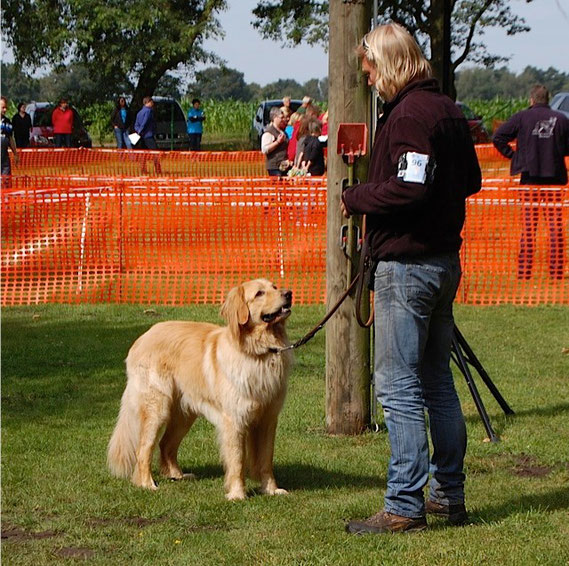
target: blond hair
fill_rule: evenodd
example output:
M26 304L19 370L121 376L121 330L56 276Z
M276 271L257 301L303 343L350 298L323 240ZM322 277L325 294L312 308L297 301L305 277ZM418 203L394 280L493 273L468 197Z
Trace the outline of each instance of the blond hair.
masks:
M423 54L416 41L404 27L395 23L389 23L377 27L365 35L357 49L357 53L361 58L365 58L369 63L377 69L377 79L374 86L383 100L389 101L412 80L432 78L432 72L430 64Z

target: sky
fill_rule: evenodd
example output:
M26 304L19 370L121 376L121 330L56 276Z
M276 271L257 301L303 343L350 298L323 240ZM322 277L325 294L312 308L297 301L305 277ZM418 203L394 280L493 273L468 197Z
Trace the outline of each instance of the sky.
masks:
M251 23L253 17L251 12L259 0L229 0L229 10L218 16L226 35L224 40L206 43L207 48L215 52L226 61L228 67L244 73L246 83L256 82L263 86L281 79L293 78L302 84L313 78L322 78L328 75L328 57L323 48L316 46L303 46L295 48L282 48L280 43L262 39ZM514 13L524 18L533 31L508 37L503 29L494 29L486 32L482 39L491 52L511 56L510 62L505 65L514 73L520 73L528 65L543 69L553 67L562 72L569 73L569 0L534 0L529 4L524 0L510 0L510 7Z

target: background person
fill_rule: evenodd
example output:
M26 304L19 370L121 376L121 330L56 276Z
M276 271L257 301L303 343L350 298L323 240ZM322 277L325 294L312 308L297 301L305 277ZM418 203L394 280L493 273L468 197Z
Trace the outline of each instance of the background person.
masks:
M531 279L534 260L536 235L540 207L544 210L549 230L549 271L552 279L562 279L564 268L564 243L562 205L562 190L548 187L567 184L567 173L564 156L569 154L569 119L549 107L549 92L544 85L535 85L530 92L529 101L530 107L516 114L498 128L493 137L493 144L499 152L511 161L511 175L521 174L522 230L517 275L519 279ZM517 149L515 152L509 142L517 139Z
M118 149L132 149L132 145L129 138L130 128L132 121L128 106L125 97L121 96L117 100L116 105L111 115L111 121L116 139Z
M284 131L286 123L284 116L279 107L275 106L270 109L270 124L266 127L261 139L261 150L266 158L266 168L270 176L281 176L285 175L290 166L287 157L288 139Z
M11 163L8 150L11 149L13 153L16 164L19 160L15 142L13 138L13 130L11 121L6 115L8 103L6 97L2 96L0 98L0 107L1 125L0 129L1 133L1 147L0 162L2 182L2 188L9 188L11 185Z
M306 164L307 172L312 176L320 176L324 175L326 169L324 156L323 145L319 138L322 132L322 127L320 121L316 119L311 119L308 124L308 134L304 139L304 146L302 159Z
M63 147L72 148L72 136L74 121L74 115L73 111L69 106L68 99L62 98L58 103L52 114L52 121L54 136L54 142L56 147Z
M412 36L399 24L387 24L376 27L364 37L358 49L364 74L385 102L370 160L368 181L345 190L342 196L341 209L344 215L367 214L369 254L376 265L374 281L375 321L375 357L374 378L389 435L391 451L383 510L365 520L348 522L346 529L351 533L385 533L426 529L426 512L446 516L453 525L465 522L463 462L466 448L466 428L450 367L451 341L454 328L453 303L461 275L459 255L466 197L480 190L481 174L467 122L452 100L441 93L430 66ZM428 413L433 452L430 461L425 409ZM423 490L429 481L429 470L432 475L426 506Z
M203 132L203 123L206 118L204 113L200 107L201 103L199 99L195 98L192 101L192 106L188 111L187 134L188 132L189 140L190 150L195 151L199 151L201 148L201 143Z
M32 127L32 123L30 115L26 111L26 104L21 101L18 105L17 110L12 119L12 123L15 143L18 148L26 148L29 146L30 138L30 131Z
M158 148L154 137L156 126L154 115L154 102L151 96L147 96L143 98L143 105L137 114L134 125L134 131L141 137L136 145L136 149L142 149L157 150ZM161 167L159 155L155 153L153 160L156 173L161 174ZM146 174L146 159L142 160L142 174Z

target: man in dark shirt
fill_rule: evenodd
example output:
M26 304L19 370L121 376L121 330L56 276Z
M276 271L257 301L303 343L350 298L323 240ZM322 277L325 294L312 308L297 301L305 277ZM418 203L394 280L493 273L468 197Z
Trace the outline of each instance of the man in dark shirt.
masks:
M346 528L351 533L383 533L421 530L427 527L425 513L446 517L452 525L466 522L463 463L466 447L466 429L450 366L451 344L454 327L452 308L461 273L459 255L466 197L480 190L481 175L467 122L451 99L440 93L429 64L412 36L399 24L386 24L375 28L364 37L358 50L369 85L374 86L385 103L374 142L367 182L350 187L343 193L341 208L344 215L367 214L369 252L377 264L374 280L375 324L375 356L374 379L378 398L383 407L391 448L383 510L366 520L349 522ZM428 412L433 451L430 463L425 408ZM423 490L429 480L429 471L431 475L429 495L425 505Z
M563 190L558 186L567 184L567 173L564 156L569 154L569 120L561 113L551 110L549 106L549 91L542 85L535 85L530 92L530 108L517 113L499 127L493 138L494 145L500 153L511 160L511 175L521 174L520 183L521 187L520 191L523 223L518 260L518 279L531 279L535 252L535 242L540 209L544 210L549 229L550 240L549 259L549 272L552 279L562 279L564 268L564 243L562 209L562 198ZM514 151L509 142L517 139L517 149Z
M16 164L18 161L18 156L15 143L13 137L13 132L12 123L6 115L8 103L7 98L1 95L0 100L1 134L1 172L2 180L1 184L2 188L10 188L11 184L11 163L8 151L8 148L12 150Z

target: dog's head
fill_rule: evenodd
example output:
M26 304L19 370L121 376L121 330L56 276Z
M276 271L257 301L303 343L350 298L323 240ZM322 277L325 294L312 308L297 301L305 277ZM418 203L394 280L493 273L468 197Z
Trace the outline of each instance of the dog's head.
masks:
M232 333L235 337L239 337L242 328L249 326L254 327L262 326L266 327L275 326L284 321L291 314L292 296L292 291L278 289L276 285L265 279L257 279L240 284L229 292L220 312L227 322Z

